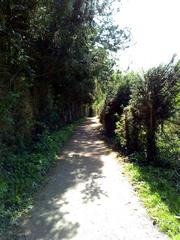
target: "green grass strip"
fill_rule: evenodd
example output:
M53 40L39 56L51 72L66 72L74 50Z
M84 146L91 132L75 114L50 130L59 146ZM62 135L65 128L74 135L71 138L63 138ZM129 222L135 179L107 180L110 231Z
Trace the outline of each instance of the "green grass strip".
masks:
M139 196L147 210L148 213L153 220L153 223L158 225L160 230L161 231L168 235L171 239L176 240L180 240L180 218L179 220L180 212L180 188L177 176L173 170L161 168L150 166L139 166L138 164L125 162L123 165L125 170L138 193Z
M58 131L51 133L47 131L43 134L40 141L34 145L34 150L30 153L24 152L19 155L15 155L10 153L7 157L7 165L6 170L4 169L0 178L0 232L4 232L11 225L10 223L14 221L25 211L30 207L33 201L33 195L38 189L41 184L45 179L45 177L48 171L53 164L57 160L59 155L62 148L65 144L71 137L76 127L80 123L79 121L62 128Z

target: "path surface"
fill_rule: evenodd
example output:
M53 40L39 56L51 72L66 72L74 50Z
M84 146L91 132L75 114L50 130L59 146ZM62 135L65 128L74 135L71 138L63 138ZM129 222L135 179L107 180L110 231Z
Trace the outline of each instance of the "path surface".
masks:
M22 222L23 231L27 240L122 240L144 240L167 239L167 237L160 233L153 225L151 221L147 216L146 211L138 200L134 191L127 179L123 174L122 170L115 158L115 153L112 153L101 139L97 129L99 125L96 118L88 118L77 130L73 137L64 149L63 153L60 158L55 167L51 170L48 182L39 193L34 207L29 216L26 216Z

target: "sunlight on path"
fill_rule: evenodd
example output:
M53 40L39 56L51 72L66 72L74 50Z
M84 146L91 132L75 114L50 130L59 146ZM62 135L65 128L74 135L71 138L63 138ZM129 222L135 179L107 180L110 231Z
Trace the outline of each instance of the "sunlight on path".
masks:
M76 240L143 240L168 239L164 235L158 232L147 215L145 210L138 200L134 191L123 174L120 166L117 162L115 153L112 153L101 139L98 131L99 125L96 118L89 118L79 127L71 140L65 148L56 165L50 173L48 184L45 186L37 196L36 203L29 216L25 216L21 222L22 230L19 239L35 240L65 240L69 239Z

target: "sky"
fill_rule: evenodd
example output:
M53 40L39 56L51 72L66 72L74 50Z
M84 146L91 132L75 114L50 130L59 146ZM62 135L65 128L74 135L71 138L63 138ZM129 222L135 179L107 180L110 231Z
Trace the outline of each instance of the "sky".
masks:
M114 13L114 20L121 28L126 27L130 28L132 36L131 46L127 49L123 51L118 52L119 63L122 70L126 70L129 67L130 70L136 70L147 69L162 63L166 63L171 60L172 56L176 53L178 55L176 59L180 59L180 0L122 0L121 4L119 5L120 9L120 13Z

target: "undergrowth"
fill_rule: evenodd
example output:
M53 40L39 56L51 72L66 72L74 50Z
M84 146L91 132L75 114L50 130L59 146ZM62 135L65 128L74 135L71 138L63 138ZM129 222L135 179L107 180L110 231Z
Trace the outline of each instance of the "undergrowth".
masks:
M33 197L33 193L37 190L44 177L47 173L49 169L57 159L57 156L67 140L70 138L77 124L78 123L74 123L67 126L63 128L58 131L51 133L47 131L43 134L40 141L34 145L34 148L32 152L24 152L18 155L13 154L9 153L7 157L6 168L1 169L0 184L0 232L4 232L22 213L26 209L32 204Z
M153 220L153 223L158 225L161 231L167 234L171 239L176 240L180 240L180 192L179 177L176 172L172 169L166 169L161 167L147 166L142 166L137 163L124 162L124 166L125 170L129 176L134 186L137 191L140 198L143 201L144 205L147 209L148 213Z

